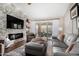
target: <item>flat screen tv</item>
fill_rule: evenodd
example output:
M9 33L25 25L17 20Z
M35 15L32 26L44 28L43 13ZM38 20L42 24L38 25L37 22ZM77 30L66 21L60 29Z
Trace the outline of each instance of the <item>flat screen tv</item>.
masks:
M10 29L23 29L24 25L24 21L23 20L10 15L7 15L7 28Z

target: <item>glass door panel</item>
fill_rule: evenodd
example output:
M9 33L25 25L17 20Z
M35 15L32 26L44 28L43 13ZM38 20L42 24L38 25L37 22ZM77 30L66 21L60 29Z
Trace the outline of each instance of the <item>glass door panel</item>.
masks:
M36 34L37 32L39 36L46 36L44 37L52 36L52 23L46 22L42 23L40 23L36 24Z

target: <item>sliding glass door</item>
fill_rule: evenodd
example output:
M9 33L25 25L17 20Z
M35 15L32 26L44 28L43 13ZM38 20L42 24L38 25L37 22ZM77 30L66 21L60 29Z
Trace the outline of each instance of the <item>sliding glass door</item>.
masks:
M52 36L52 23L50 22L45 22L41 23L37 23L36 26L36 32L39 36L43 36L48 37Z

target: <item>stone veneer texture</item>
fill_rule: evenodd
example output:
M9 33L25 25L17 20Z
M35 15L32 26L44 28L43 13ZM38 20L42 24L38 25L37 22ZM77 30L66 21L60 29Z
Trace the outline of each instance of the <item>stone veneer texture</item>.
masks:
M4 3L6 4L0 4L0 36L6 37L8 34L15 33L22 33L23 32L24 37L23 37L25 41L26 39L26 27L25 23L26 21L25 20L27 19L26 15L24 15L21 11L16 8L17 7L12 4L8 4ZM23 20L24 20L24 29L7 29L6 26L6 19L7 21L6 15L8 14L14 16Z

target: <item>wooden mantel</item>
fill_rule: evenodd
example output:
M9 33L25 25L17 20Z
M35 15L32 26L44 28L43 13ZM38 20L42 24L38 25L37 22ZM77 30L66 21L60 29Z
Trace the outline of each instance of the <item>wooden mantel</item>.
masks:
M20 47L25 44L25 40L23 40L21 41L15 42L14 44L7 48L5 48L5 53L7 53L19 47Z

